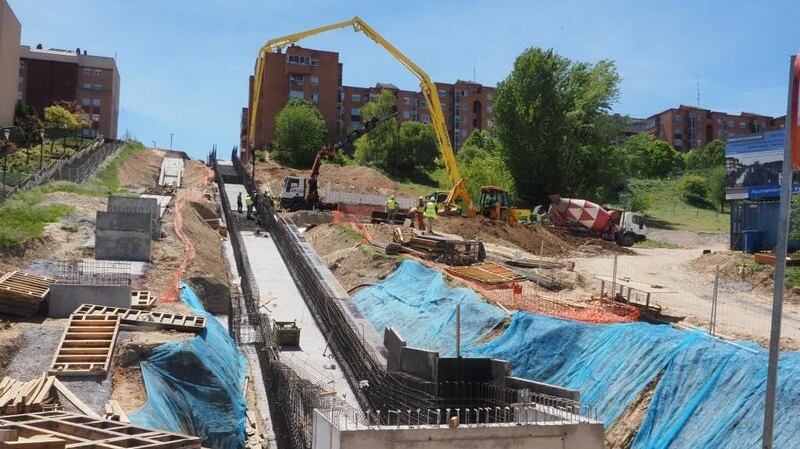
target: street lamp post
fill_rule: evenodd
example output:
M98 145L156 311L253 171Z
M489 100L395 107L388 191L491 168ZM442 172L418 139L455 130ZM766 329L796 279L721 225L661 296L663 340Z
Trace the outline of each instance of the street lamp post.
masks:
M39 168L40 172L43 166L43 147L45 134L45 130L44 129L40 129L39 133L40 137L40 164Z
M170 151L174 150L173 149L173 141L174 133L170 133Z

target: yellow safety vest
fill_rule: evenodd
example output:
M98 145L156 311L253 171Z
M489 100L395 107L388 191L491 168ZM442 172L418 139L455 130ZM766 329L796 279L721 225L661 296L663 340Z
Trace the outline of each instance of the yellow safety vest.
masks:
M391 198L388 200L387 201L387 209L390 210L395 210L397 207L397 202L395 199Z
M247 206L251 206L253 203L253 201L249 194L245 198L245 202Z
M426 204L424 212L424 216L427 218L437 218L436 204L432 201L430 201L426 203Z

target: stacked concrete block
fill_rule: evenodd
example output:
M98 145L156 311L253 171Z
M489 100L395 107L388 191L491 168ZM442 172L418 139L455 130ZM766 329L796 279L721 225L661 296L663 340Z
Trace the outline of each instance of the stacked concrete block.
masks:
M108 200L107 212L117 212L138 213L149 214L152 223L151 230L152 240L158 240L161 234L160 223L160 217L161 213L159 204L157 198L130 197L126 196L110 196Z
M148 213L108 212L98 211L96 220L95 243L95 259L102 260L137 261L149 262L151 257L152 221L152 216Z

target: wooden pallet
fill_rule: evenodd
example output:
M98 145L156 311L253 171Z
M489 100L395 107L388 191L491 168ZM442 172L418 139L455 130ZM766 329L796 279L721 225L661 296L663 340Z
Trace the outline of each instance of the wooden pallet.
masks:
M58 376L84 376L107 375L111 358L119 331L120 321L119 316L102 314L72 314L68 325L52 363L49 373Z
M188 315L160 312L145 311L88 304L84 304L73 312L77 314L106 315L118 316L122 325L133 326L137 328L170 329L182 331L197 332L201 332L205 327L205 318L200 316Z
M55 281L54 279L23 272L19 271L13 271L3 275L0 279L0 313L11 314L21 316L31 316L35 314L40 306L41 302L45 300L49 293L50 287Z
M131 290L131 309L140 310L144 310L144 311L152 309L156 301L156 297L152 295L150 291L144 290Z
M123 423L63 412L41 412L43 413L23 414L0 417L0 433L17 434L21 444L8 447L44 449L52 446L27 445L27 439L34 437L64 440L64 449L92 448L113 449L133 448L142 449L201 449L201 440L197 437L159 431L133 426Z
M485 262L468 266L447 268L446 271L453 275L484 284L494 285L505 284L515 281L524 280L525 277L507 268L492 262Z

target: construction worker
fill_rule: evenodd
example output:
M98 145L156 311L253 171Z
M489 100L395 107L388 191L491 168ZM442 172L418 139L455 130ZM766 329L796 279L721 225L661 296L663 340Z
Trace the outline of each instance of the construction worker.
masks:
M243 207L242 192L239 192L237 196L237 210L240 215L243 211Z
M245 202L247 211L247 215L246 217L247 219L251 219L252 212L253 206L253 201L251 197L248 192L245 198Z
M393 224L398 203L397 202L394 195L391 195L386 203L386 208L387 216L389 223Z
M417 228L421 231L425 231L425 218L424 220L425 200L421 195L418 199L418 202L416 210Z
M437 207L435 202L432 199L427 202L425 206L424 215L427 220L427 233L432 234L434 233L432 228L433 224L433 220L437 219Z

